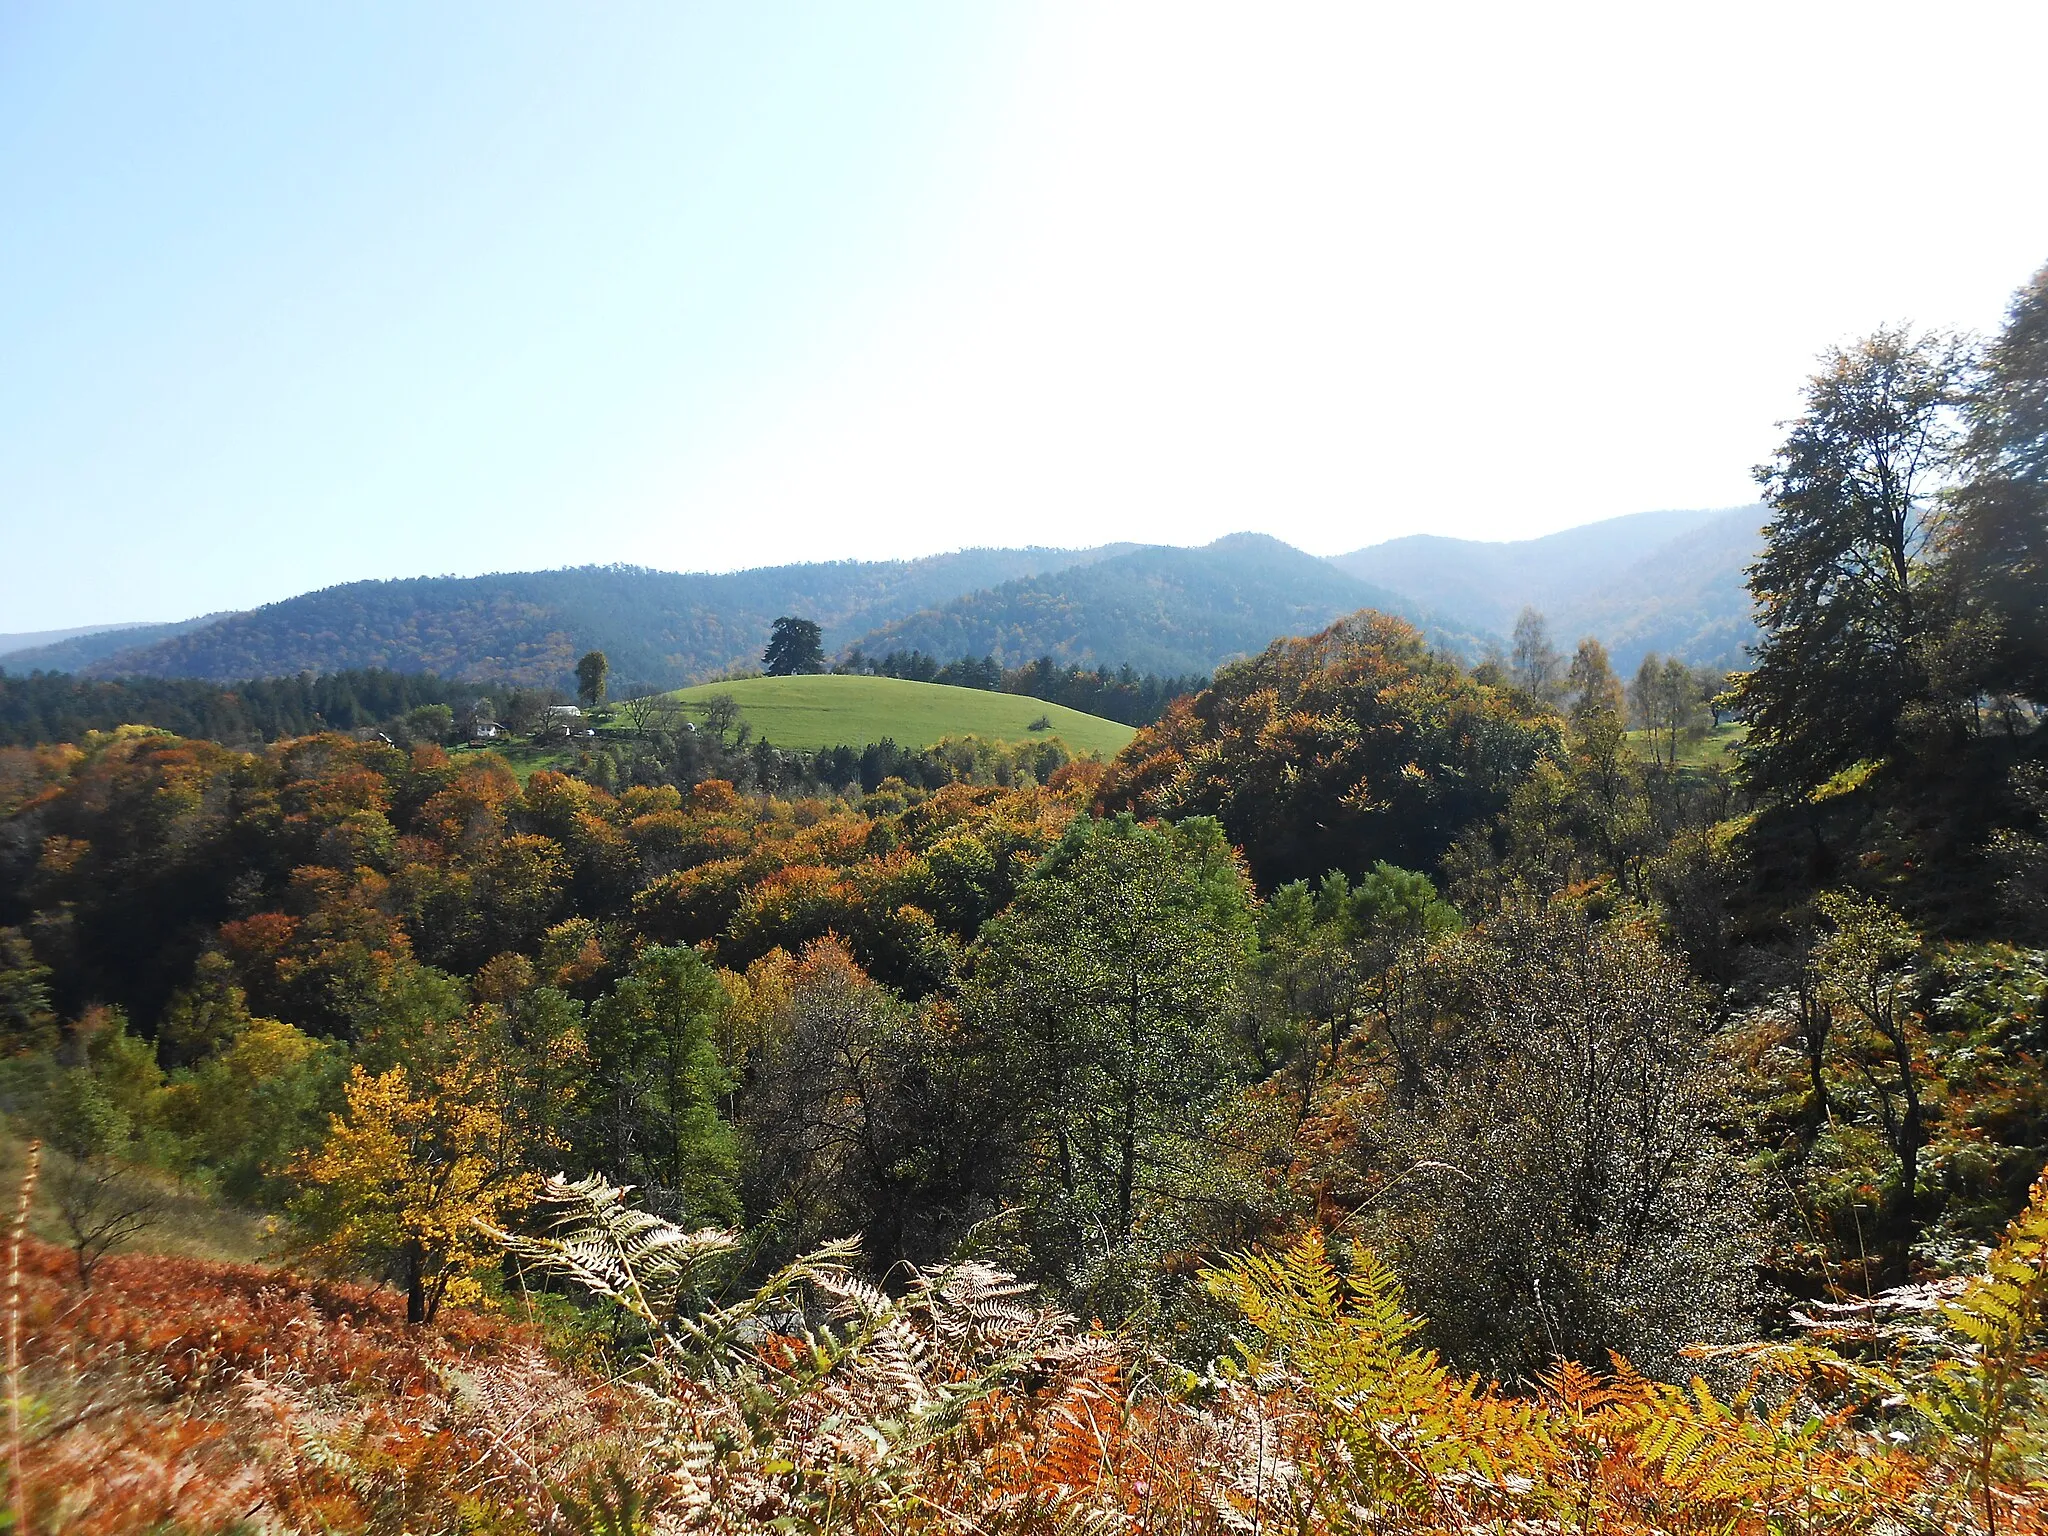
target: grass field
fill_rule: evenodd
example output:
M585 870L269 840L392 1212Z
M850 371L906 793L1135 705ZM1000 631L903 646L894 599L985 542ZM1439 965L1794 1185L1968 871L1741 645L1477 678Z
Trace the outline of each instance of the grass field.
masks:
M1730 722L1695 737L1680 736L1677 748L1677 764L1684 768L1702 768L1716 763L1731 770L1735 765L1733 752L1747 736L1748 725ZM1647 762L1652 757L1652 748L1646 732L1633 730L1629 735L1631 744L1640 758Z
M678 692L685 705L699 708L711 694L731 694L756 736L785 749L806 750L840 745L861 746L888 738L906 749L929 746L945 738L972 735L987 740L1026 742L1056 736L1075 752L1114 755L1136 734L1129 726L1030 697L880 677L817 675L755 678L697 686ZM1033 731L1034 722L1048 719L1050 728Z

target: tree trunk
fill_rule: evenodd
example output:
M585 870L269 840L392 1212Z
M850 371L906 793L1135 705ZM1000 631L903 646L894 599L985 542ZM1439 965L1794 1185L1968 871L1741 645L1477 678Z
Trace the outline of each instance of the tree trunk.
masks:
M417 1239L409 1239L405 1245L402 1258L404 1269L407 1299L407 1324L418 1327L427 1321L427 1314L423 1250Z

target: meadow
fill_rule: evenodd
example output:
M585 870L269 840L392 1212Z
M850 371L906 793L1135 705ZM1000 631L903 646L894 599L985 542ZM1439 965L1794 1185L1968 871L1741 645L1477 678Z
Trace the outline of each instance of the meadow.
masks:
M1132 727L1032 697L883 677L839 675L803 675L753 678L695 686L673 695L699 716L708 698L729 693L757 737L789 750L811 750L838 745L861 746L888 739L905 748L927 747L947 738L972 736L991 741L1024 742L1057 737L1075 752L1113 756L1137 734Z

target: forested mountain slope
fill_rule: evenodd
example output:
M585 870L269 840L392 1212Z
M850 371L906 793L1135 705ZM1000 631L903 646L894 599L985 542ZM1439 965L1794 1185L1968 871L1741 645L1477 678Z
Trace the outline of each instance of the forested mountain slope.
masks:
M75 672L109 656L151 645L213 624L230 615L216 613L172 623L132 623L96 628L45 632L39 635L0 636L0 669L19 675L35 671Z
M817 619L833 642L962 592L1118 552L1113 545L1105 551L1081 552L1041 548L971 550L912 561L811 563L720 574L681 574L615 566L482 576L358 582L309 593L226 619L162 643L105 656L90 669L100 675L186 676L216 680L375 668L537 684L564 684L582 651L604 649L618 681L672 687L758 658L774 618L793 613Z
M876 628L857 642L869 654L914 650L941 657L990 655L1012 665L1048 654L1058 662L1126 663L1147 672L1206 672L1227 661L1261 651L1275 636L1313 632L1341 615L1372 606L1421 621L1433 640L1466 650L1478 638L1465 629L1430 623L1426 607L1353 577L1318 558L1264 535L1241 533L1199 548L1147 547L1065 570L1022 577Z
M1494 542L1415 534L1334 557L1331 563L1362 580L1380 585L1450 621L1496 634L1507 634L1524 604L1545 611L1554 633L1570 640L1591 633L1604 640L1621 670L1631 670L1646 651L1674 652L1697 662L1735 663L1753 633L1743 575L1760 550L1764 508L1749 506L1716 511L1659 511L1614 518L1534 539Z

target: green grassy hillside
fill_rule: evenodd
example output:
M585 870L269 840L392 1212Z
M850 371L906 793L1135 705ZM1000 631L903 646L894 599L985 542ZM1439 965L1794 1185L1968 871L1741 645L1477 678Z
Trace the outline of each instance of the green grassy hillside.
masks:
M1737 765L1736 752L1748 735L1748 725L1736 722L1729 722L1697 735L1682 735L1677 746L1677 762L1681 768L1703 768L1715 764L1731 770ZM1635 730L1628 733L1630 742L1639 758L1647 762L1652 758L1653 750L1647 731Z
M1057 736L1073 751L1114 755L1136 734L1129 726L1031 697L880 677L819 675L750 679L692 687L676 695L688 705L699 705L712 694L730 693L756 735L786 749L810 749L840 745L859 746L889 738L902 747L925 747L948 737L972 736L1015 743ZM1049 719L1049 729L1033 731L1033 723Z

